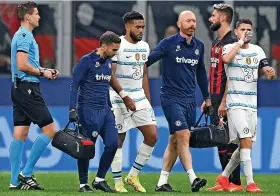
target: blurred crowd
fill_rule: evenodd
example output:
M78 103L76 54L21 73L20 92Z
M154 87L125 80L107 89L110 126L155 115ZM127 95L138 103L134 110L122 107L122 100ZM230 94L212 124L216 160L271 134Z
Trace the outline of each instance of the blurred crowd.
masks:
M73 55L71 56L73 65L62 65L65 66L73 66L80 57L98 47L99 42L98 37L107 30L111 30L121 35L124 31L121 23L123 14L133 9L138 9L135 5L135 1L119 2L101 2L96 1L90 2L78 1L80 2L73 2L72 10L73 14L72 19L73 30L72 34L73 38ZM241 7L242 9L236 8L235 19L238 19L238 13L246 14L250 15L249 11L259 10L255 21L257 28L254 36L256 43L263 47L271 63L277 72L277 77L280 77L280 47L279 31L280 21L278 14L280 14L280 2L273 2L274 7L270 7L271 10L275 9L276 16L272 11L267 13L263 13L262 8L265 12L266 5L259 2L255 5L246 5L252 7L246 11L243 5L247 3L243 1L241 6L239 1L234 4ZM150 1L148 7L149 12L146 17L149 22L146 28L146 40L152 47L156 45L158 41L165 37L172 35L178 32L176 23L178 12L185 8L187 4L194 5L194 2L168 2ZM44 5L39 5L39 13L41 17L40 23L40 27L34 30L34 36L40 48L40 63L42 67L51 68L55 68L56 64L57 38L57 14L54 5ZM20 25L16 15L17 4L0 4L0 75L10 75L10 50L12 37ZM210 14L207 9L213 5L213 2L196 2L195 4L197 11L197 36L205 42L205 46L210 50L214 36L212 32L208 31L209 27L208 20ZM208 66L207 59L210 59L210 51L206 51L205 56L206 65ZM160 65L157 71L160 76ZM166 10L163 15L162 10ZM115 10L116 5L119 9ZM267 16L264 14L273 14Z

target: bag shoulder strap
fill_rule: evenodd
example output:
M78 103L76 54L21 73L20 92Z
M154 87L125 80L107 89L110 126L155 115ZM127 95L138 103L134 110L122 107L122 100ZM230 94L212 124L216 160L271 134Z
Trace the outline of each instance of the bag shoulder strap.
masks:
M80 123L76 122L72 122L74 125L75 129L75 133L78 134L80 133L79 126L81 126ZM67 131L68 128L71 122L69 121L63 130L63 131Z
M208 122L208 116L209 116L206 112L202 112L202 113L196 123L194 127L197 127L199 124L203 116L205 115L205 121L207 126Z

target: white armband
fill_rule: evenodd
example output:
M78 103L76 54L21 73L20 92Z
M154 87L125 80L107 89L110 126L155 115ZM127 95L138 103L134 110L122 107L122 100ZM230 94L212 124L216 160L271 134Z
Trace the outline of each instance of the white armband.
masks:
M237 43L240 44L241 48L243 46L244 42L244 41L240 39Z
M122 99L127 96L129 95L123 90L122 89L119 93L119 94Z

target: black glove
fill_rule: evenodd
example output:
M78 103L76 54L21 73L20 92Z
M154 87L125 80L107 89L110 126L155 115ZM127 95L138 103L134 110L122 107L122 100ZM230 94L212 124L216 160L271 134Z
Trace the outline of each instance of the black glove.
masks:
M72 122L78 122L79 119L77 114L75 110L71 110L69 113L69 121Z
M207 105L204 111L205 113L206 114L210 116L212 116L214 113L214 109L212 105L208 106Z

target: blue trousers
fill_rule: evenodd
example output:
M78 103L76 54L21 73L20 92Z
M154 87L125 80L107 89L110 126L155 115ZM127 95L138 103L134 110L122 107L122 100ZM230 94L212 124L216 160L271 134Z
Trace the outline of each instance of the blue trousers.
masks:
M103 140L104 146L104 150L102 155L100 159L99 166L97 174L97 177L104 179L110 167L118 147L118 132L115 125L115 120L114 115L110 108L107 108L96 110L85 108L81 108L83 109L78 109L78 113L81 124L83 128L83 134L89 138L94 142L96 142L97 137L100 135ZM89 160L78 160L78 168L79 172L80 184L86 184L88 180L88 176Z

